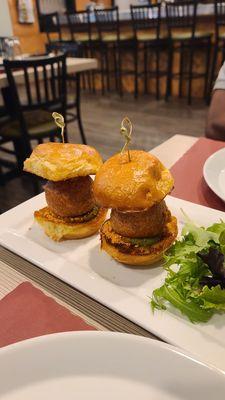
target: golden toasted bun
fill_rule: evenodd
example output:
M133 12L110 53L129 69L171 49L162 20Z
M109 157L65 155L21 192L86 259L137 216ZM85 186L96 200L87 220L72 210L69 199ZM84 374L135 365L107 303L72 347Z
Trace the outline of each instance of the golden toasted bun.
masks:
M40 144L34 149L31 155L24 163L24 170L42 177L42 178L53 181L61 181L81 176L85 176L93 174L96 174L102 164L102 159L98 152L93 148L87 145L63 143L54 143L50 142L48 143Z
M138 210L150 208L156 203L160 202L172 190L174 183L173 178L169 170L165 168L161 162L154 156L144 151L130 150L131 161L129 163L127 152L114 155L103 164L97 173L93 187L95 199L98 205L108 208L114 208L120 210Z
M51 213L48 207L46 207L39 210L34 213L35 220L41 225L45 232L51 239L55 241L59 241L75 239L79 239L91 236L97 232L106 218L107 210L99 209L98 214L92 219L86 222L82 222L82 218L80 218L80 222L75 221L74 222L75 218L61 218L56 216Z
M131 266L150 266L161 259L166 251L173 243L177 236L178 230L177 225L177 221L175 217L171 216L165 227L164 235L160 241L148 247L136 247L128 244L127 242L123 241L123 237L112 232L110 228L110 220L107 220L102 226L100 231L101 239L101 248L107 252L111 257L115 259L121 263L130 265Z

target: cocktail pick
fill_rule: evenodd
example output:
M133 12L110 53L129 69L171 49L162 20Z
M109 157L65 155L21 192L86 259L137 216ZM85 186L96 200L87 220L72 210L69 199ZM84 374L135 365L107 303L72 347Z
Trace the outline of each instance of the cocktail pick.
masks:
M128 154L128 159L129 163L131 161L130 152L128 147L131 140L132 128L132 124L129 118L127 117L126 117L122 120L121 125L120 132L123 137L124 137L125 141L125 143L122 149L121 148L121 153L123 153L126 149Z
M53 112L52 115L52 116L54 119L56 125L60 128L61 128L61 132L62 142L65 143L64 134L65 125L64 118L62 115L57 112Z

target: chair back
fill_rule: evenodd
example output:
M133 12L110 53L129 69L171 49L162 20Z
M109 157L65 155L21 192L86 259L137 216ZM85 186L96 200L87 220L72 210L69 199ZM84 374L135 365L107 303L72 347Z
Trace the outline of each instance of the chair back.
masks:
M115 7L103 9L99 9L95 10L95 15L97 28L99 36L100 41L101 40L105 37L103 36L106 35L110 33L116 33L117 39L119 42L120 38L120 34L119 15L118 8L116 5Z
M221 32L222 29L224 34L225 22L225 1L219 0L214 0L215 19L215 28L216 40L218 40L220 36Z
M91 35L91 30L90 15L90 11L86 10L88 11L81 11L74 13L67 13L67 16L69 28L71 36L72 41L79 41L82 34L87 35L88 42L89 40L90 42L92 38Z
M19 120L23 134L27 135L28 133L23 114L24 111L41 110L56 110L60 112L65 116L66 114L66 57L63 53L62 55L51 57L50 56L30 58L26 60L4 60L4 65L8 80L11 97L14 105L14 111L15 117Z
M161 12L161 4L153 4L155 5L151 5L135 6L131 5L130 8L132 21L134 33L135 38L138 39L138 34L139 32L144 30L145 31L149 30L153 31L157 39L158 38L160 37Z
M62 36L63 36L58 12L53 12L53 13L42 15L42 30L46 33L48 41L48 43L51 43L57 41L62 41Z
M182 31L183 29L188 30L192 37L196 36L195 35L196 26L197 4L197 0L192 0L184 1L180 0L172 3L166 1L166 17L169 37L172 37L174 31Z

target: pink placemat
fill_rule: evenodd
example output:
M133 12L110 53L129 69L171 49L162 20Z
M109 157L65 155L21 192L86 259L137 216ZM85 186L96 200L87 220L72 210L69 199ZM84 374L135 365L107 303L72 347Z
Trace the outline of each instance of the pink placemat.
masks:
M203 166L208 157L220 149L225 147L225 142L210 140L212 139L200 138L174 165L171 169L171 172L175 180L175 187L172 192L172 196L202 205L220 210L225 212L225 205L223 201L213 193L206 183L203 176Z
M19 341L47 334L67 331L96 330L96 328L86 323L82 318L71 313L71 312L28 282L25 282L17 286L17 287L0 301L0 347L2 347Z

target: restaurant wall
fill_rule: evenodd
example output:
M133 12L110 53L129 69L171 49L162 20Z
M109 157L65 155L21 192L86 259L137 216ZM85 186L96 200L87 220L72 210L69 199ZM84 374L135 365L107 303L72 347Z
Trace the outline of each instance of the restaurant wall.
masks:
M17 0L8 0L8 2L11 18L13 31L13 35L19 37L21 43L22 51L26 53L30 53L30 54L38 52L42 52L46 49L44 44L46 40L46 36L44 33L40 33L39 28L37 12L35 1L36 0L32 0L34 5L35 18L35 22L31 24L20 24L18 21Z
M86 5L91 1L87 0L75 0L76 7L77 11L81 11L86 9ZM99 3L104 4L105 7L110 7L112 3L112 1L110 0L95 0L97 4Z
M46 51L45 50L46 35L44 33L40 33L36 5L36 0L31 0L33 1L35 17L35 22L32 24L20 24L18 21L17 0L0 0L0 2L4 1L8 2L11 18L13 35L19 37L21 43L22 51L26 53L42 52ZM89 1L87 0L75 0L76 4L77 10L85 10L86 6ZM102 2L106 6L110 6L112 0L108 0L100 1L97 2Z

